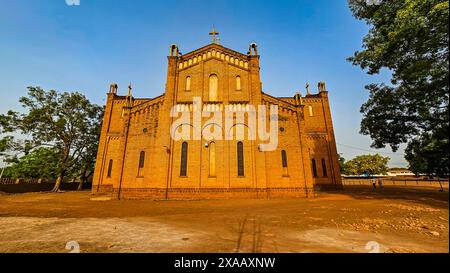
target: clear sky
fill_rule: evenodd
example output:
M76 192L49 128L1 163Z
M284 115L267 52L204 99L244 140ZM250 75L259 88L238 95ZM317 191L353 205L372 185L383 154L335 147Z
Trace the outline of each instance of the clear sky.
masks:
M85 94L93 102L103 104L111 81L119 84L119 93L126 94L126 86L132 81L134 97L156 97L164 92L169 45L176 42L183 54L210 43L209 32L214 24L220 34L222 45L246 54L250 42L257 41L261 58L261 73L264 92L277 96L293 96L299 89L303 94L306 81L316 90L318 81L326 81L329 92L338 150L348 160L356 155L378 152L391 157L390 166L395 167L406 166L402 150L395 154L390 149L374 150L370 148L371 138L359 134L361 116L359 109L369 96L363 87L370 82L389 82L389 75L368 76L359 67L355 67L345 60L361 47L362 38L368 31L368 25L353 18L345 0L302 0L290 1L242 0L203 1L199 0L162 1L134 0L80 0L80 6L70 6L65 3L76 0L0 0L0 112L4 113L9 109L21 110L17 98L26 94L26 86L34 86L61 91L78 91Z

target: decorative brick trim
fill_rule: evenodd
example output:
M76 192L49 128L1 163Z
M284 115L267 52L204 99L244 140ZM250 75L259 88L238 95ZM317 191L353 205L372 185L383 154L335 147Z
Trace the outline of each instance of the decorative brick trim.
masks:
M152 188L136 188L124 189L122 188L120 192L120 199L131 200L143 199L158 200L165 200L167 198L171 200L185 200L208 199L261 199L284 198L297 198L314 197L314 189L310 188L271 188L263 189L241 188L228 189L216 188L203 189L193 188L177 188L169 189L166 193L166 189ZM118 189L114 189L112 195L114 199L118 199Z

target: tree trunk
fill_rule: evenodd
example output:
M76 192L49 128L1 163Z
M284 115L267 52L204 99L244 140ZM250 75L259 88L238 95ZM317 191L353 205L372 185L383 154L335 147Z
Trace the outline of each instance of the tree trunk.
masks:
M82 191L83 189L83 185L86 181L87 179L86 175L87 169L85 169L82 173L81 178L80 176L80 181L78 186L77 191Z
M60 173L57 179L54 187L52 191L55 192L60 192L60 187L65 175L66 170L64 168Z
M77 190L78 191L82 191L83 189L83 184L85 183L85 179L84 175L83 175L80 180Z
M443 192L444 190L444 189L441 182L440 177L441 176L438 176L438 180L440 187L440 191Z
M59 175L57 179L54 187L52 191L54 192L58 192L60 191L60 187L63 177L62 175Z
M86 163L83 170L81 174L80 181L78 186L77 191L81 191L83 187L83 185L86 181L88 177L87 175L88 169L89 171L90 162Z
M64 157L61 163L61 166L60 173L57 179L54 187L52 191L55 192L60 192L60 186L65 175L66 170L67 166L66 165L70 155L70 148L66 148L64 152Z

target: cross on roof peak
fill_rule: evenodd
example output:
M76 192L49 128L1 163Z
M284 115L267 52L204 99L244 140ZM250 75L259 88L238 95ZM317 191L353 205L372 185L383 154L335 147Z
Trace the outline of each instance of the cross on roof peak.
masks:
M212 43L219 44L220 44L220 38L216 37L216 35L217 37L220 33L216 31L215 27L213 25L212 31L208 34L212 36Z

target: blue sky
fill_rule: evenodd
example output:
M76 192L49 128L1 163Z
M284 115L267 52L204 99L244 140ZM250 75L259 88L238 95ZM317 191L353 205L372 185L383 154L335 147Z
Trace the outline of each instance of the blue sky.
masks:
M168 51L170 44L177 43L184 54L211 42L208 34L213 24L221 34L221 43L225 46L246 54L250 42L258 42L261 59L261 73L264 91L276 96L293 96L297 90L304 91L305 82L310 82L315 91L318 81L325 81L329 91L338 150L347 160L362 153L371 153L370 138L359 134L361 116L359 109L369 96L363 87L370 82L389 82L389 74L385 72L377 76L369 76L358 67L353 66L345 60L361 47L361 40L368 30L368 26L352 17L346 0L298 0L294 1L232 0L213 1L189 0L152 1L144 0L80 0L80 6L68 6L65 0L0 0L0 113L11 109L20 110L18 98L26 94L26 86L34 86L61 91L78 91L85 94L93 102L103 105L110 81L119 83L119 93L125 93L127 84L132 81L134 97L156 97L164 92ZM389 148L375 151L391 157L391 167L406 166L402 151L394 154Z

